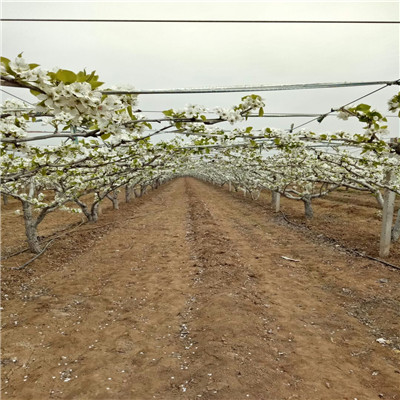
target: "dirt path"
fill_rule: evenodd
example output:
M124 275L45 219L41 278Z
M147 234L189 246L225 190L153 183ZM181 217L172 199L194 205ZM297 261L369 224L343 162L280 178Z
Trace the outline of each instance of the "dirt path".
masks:
M400 399L400 273L365 260L353 258L332 248L312 243L296 232L268 221L261 209L222 190L191 179L179 179L152 193L139 205L124 208L114 216L115 227L101 237L87 250L47 270L39 264L14 293L9 284L3 296L3 309L2 399L233 399ZM382 337L388 342L381 344L375 341Z

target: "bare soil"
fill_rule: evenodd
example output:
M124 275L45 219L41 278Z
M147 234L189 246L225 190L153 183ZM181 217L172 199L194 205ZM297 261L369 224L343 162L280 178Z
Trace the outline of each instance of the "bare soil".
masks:
M372 194L350 190L339 189L322 198L313 200L313 207L315 211L315 217L311 220L305 220L304 215L304 208L301 201L295 201L281 198L282 210L285 214L288 214L291 222L302 226L303 230L312 232L313 236L320 234L320 238L323 236L327 241L346 248L360 251L374 257L379 257L379 244L381 227L382 211L378 206L376 200ZM400 265L400 243L397 243L392 246L390 255L385 260L394 264ZM397 197L396 206L396 212L400 207L400 199ZM270 201L269 195L264 195L265 201Z
M4 260L2 271L2 399L219 399L223 400L344 399L349 400L400 399L400 271L353 254L345 249L356 248L375 256L379 231L379 220L371 217L378 212L368 198L349 193L338 193L329 199L316 202L314 222L304 222L298 203L283 201L283 209L289 222L269 210L266 196L254 201L241 195L188 178L171 182L116 211L106 206L98 223L78 226L81 216L57 212L45 219L41 228L42 236L60 235L43 255L22 271L11 270L33 256L26 252ZM3 256L25 248L21 218L13 214L17 204L12 201L3 208ZM396 244L388 261L399 264L400 249Z

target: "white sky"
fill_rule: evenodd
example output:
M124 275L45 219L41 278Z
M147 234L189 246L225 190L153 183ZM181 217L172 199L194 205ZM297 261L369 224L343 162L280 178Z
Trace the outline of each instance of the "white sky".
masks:
M129 84L139 89L195 87L230 85L392 80L399 79L399 25L355 25L221 24L154 24L2 22L2 56L13 58L22 51L27 62L35 62L49 69L57 67L78 71L84 68L96 71L107 85ZM2 18L170 19L243 19L400 20L398 1L316 2L293 1L183 2L116 2L2 1ZM259 93L267 104L264 112L290 112L325 113L377 88L372 87L309 90ZM160 110L192 104L202 104L208 107L235 105L245 93L225 94L163 95L142 95L139 99L139 107L144 110ZM324 120L322 124L312 123L307 128L321 132L343 129L353 131L361 126L357 123L341 121L331 117ZM387 115L387 100L400 89L395 85L363 100ZM249 120L248 125L259 127L267 126L285 128L307 121L303 118L273 119ZM389 118L392 136L399 136L398 118ZM28 100L30 95L23 89L3 88Z

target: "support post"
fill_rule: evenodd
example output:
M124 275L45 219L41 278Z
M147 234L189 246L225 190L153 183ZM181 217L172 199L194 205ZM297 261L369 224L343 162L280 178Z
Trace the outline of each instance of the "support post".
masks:
M389 255L392 238L392 227L394 214L395 200L396 194L388 189L385 189L384 194L384 200L382 218L382 225L381 232L379 253L380 257L385 257ZM392 182L394 172L390 169L386 174L386 183L389 184ZM398 143L399 138L393 138L389 141L393 144ZM394 157L398 155L392 154L390 156Z
M384 194L384 201L382 215L382 222L379 253L380 257L386 257L389 255L391 242L391 233L393 221L395 201L395 193L389 190L390 189L385 189ZM393 171L387 171L386 181L387 183L391 182Z
M273 212L279 212L280 210L280 193L278 192L272 191L271 205Z

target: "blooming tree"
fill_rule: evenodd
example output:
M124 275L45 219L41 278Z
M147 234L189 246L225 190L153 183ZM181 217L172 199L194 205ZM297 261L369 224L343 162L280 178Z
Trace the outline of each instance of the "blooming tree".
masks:
M97 221L100 202L107 197L117 209L118 190L125 187L127 202L136 188L139 196L150 186L155 187L177 175L190 175L222 185L228 182L237 190L241 188L256 198L263 189L272 190L292 199L303 201L307 218L312 216L312 199L323 196L341 186L372 192L382 204L381 190L389 190L400 195L400 144L398 140L387 141L387 121L383 115L365 103L339 109L339 118L356 118L364 125L361 133L353 134L342 132L320 134L305 130L295 133L269 127L256 132L252 127L234 127L238 123L245 123L250 114L263 116L265 104L262 98L255 94L244 96L238 104L229 108L217 107L213 109L193 104L177 110L166 110L162 119L148 120L137 108L137 96L132 94L115 94L104 86L95 72L44 69L37 64L27 63L21 54L14 60L1 58L1 79L3 83L28 89L37 99L36 104L8 100L2 104L0 121L2 178L1 193L12 196L21 202L28 242L32 251L41 252L37 231L39 223L51 212L61 207L74 211L80 210L89 221ZM29 134L29 127L39 119L54 131L39 135ZM400 93L388 100L389 111L400 114ZM175 133L176 139L153 143L150 137L167 133ZM36 145L36 140L58 139L57 145ZM400 230L400 212L394 228L394 239ZM223 128L228 122L233 129ZM154 129L153 124L162 124Z

